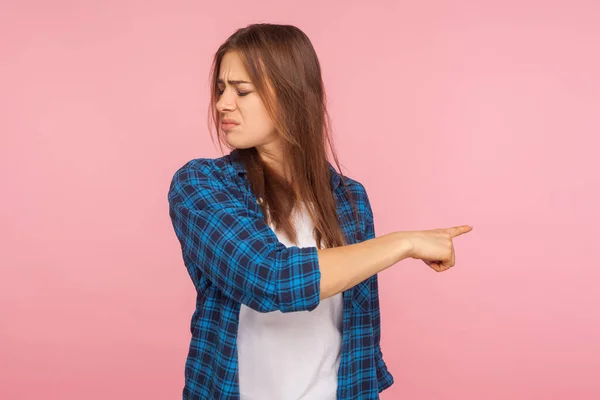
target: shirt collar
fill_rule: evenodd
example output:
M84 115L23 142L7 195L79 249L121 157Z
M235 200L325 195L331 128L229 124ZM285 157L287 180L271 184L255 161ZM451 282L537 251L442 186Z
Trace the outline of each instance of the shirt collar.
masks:
M245 167L238 157L239 152L238 149L233 149L230 154L230 161L233 167L238 174L246 174L246 170ZM328 162L330 173L331 180L330 181L332 188L335 189L337 188L341 180L339 173L338 173L330 162Z

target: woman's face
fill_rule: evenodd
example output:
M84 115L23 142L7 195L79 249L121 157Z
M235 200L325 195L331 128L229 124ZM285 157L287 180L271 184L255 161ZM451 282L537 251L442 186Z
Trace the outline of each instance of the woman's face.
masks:
M217 81L219 94L216 107L220 115L220 127L225 133L227 142L232 147L242 149L254 147L270 152L278 146L279 140L272 121L268 114L263 102L252 84L239 56L236 52L228 52L223 57ZM223 125L222 121L227 119L231 119L239 124L233 125Z

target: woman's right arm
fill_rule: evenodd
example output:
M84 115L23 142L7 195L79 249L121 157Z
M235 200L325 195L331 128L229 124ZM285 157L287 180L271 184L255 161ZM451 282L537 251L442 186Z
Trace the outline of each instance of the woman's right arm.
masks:
M181 167L173 176L168 193L169 213L176 235L180 243L185 266L190 270L192 279L206 278L225 296L260 312L270 312L278 310L282 312L310 311L317 307L320 301L320 274L316 247L286 247L277 237L265 221L243 204L233 192L236 188L226 187L215 170L211 159L195 159Z

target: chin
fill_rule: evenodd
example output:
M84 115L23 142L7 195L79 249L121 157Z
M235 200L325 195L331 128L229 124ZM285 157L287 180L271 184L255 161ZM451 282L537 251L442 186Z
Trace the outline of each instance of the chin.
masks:
M229 146L230 146L237 149L247 149L255 146L253 143L249 143L243 140L241 140L234 138L229 134L226 135L226 140Z

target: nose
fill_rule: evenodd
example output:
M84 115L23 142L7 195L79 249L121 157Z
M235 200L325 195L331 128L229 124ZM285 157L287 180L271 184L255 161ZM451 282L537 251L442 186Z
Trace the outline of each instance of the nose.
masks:
M218 102L217 100L216 106L217 110L221 113L230 112L234 110L235 108L235 103L233 94L231 94L226 89L220 96Z

